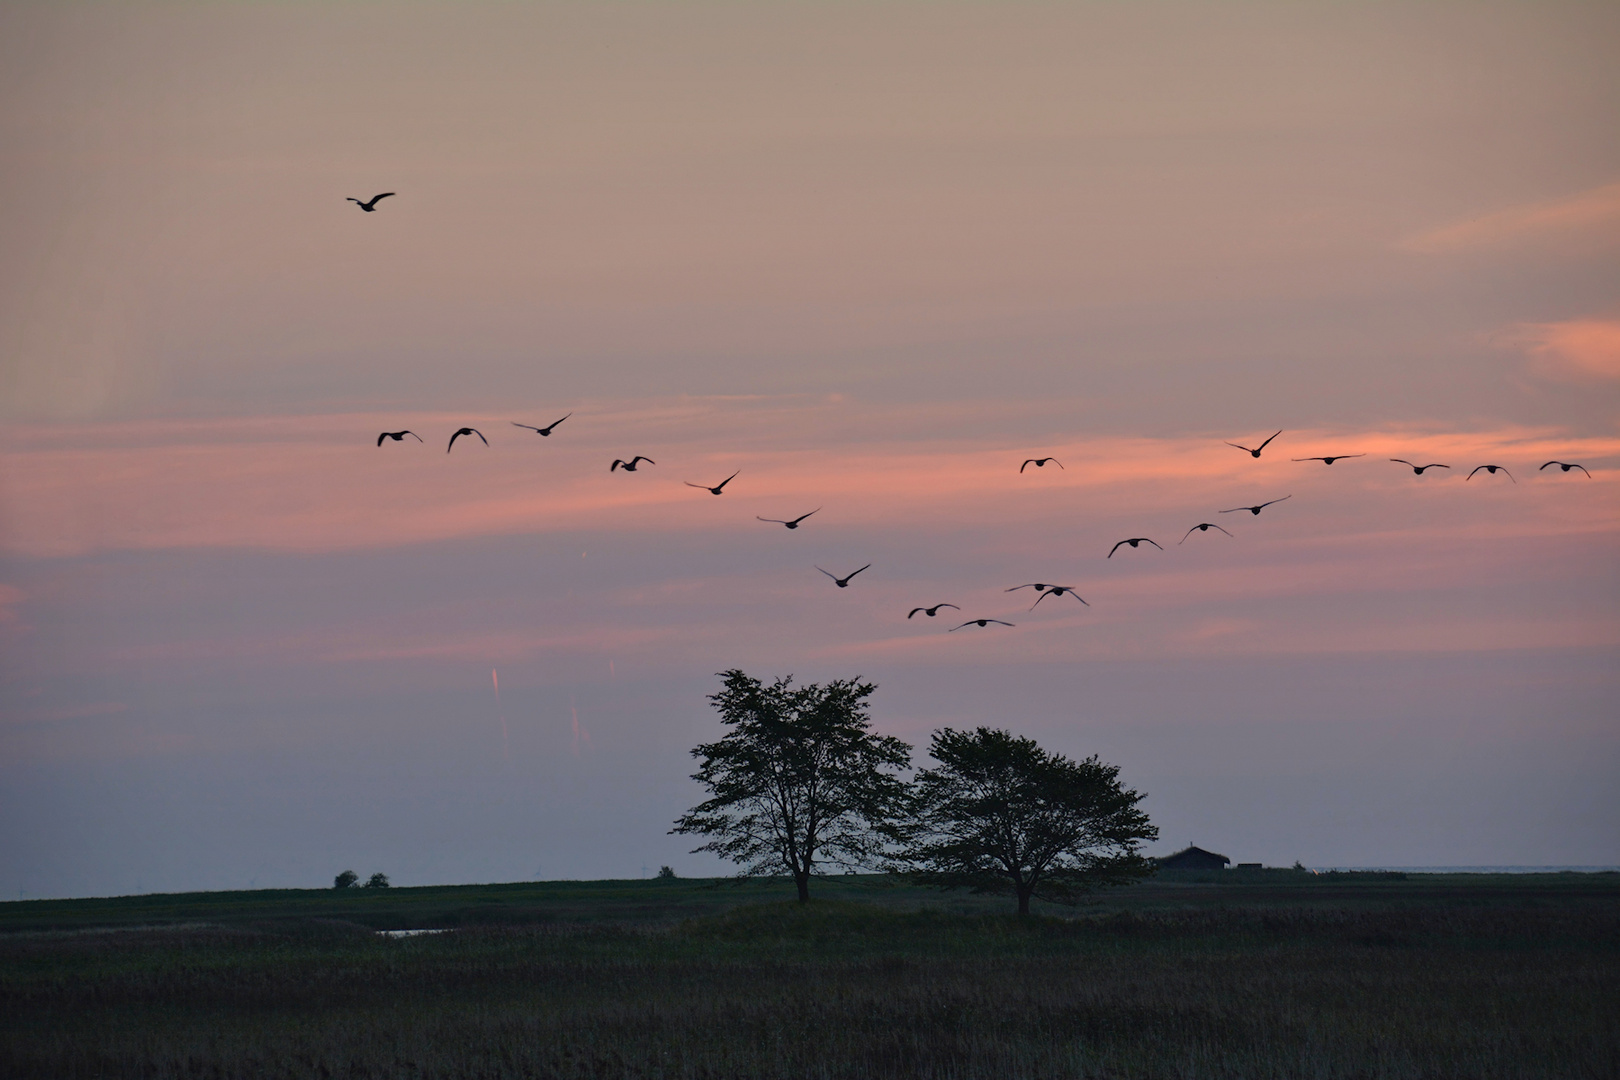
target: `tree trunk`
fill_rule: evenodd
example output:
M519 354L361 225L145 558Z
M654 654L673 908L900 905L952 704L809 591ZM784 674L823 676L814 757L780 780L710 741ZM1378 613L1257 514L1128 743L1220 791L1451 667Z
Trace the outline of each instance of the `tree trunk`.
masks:
M798 900L801 904L807 902L809 898L809 874L806 872L796 872L794 876L798 894Z
M1025 888L1021 886L1017 888L1018 912L1019 917L1030 915L1030 901L1033 888Z

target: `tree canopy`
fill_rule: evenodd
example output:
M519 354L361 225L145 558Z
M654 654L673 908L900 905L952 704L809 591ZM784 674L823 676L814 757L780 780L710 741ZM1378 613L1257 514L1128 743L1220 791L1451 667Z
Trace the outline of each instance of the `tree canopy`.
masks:
M1033 740L982 726L971 733L943 729L933 734L930 752L940 765L920 771L915 779L919 835L906 864L919 879L943 886L967 886L978 892L1012 892L1020 914L1028 914L1031 897L1068 902L1094 888L1128 882L1151 872L1151 863L1138 853L1138 842L1157 838L1157 830L1137 805L1144 796L1119 784L1117 767L1101 763L1095 755L1080 762L1042 750Z
M736 668L722 673L723 689L709 698L730 730L721 740L696 747L690 753L702 763L693 778L706 786L713 796L677 819L671 833L713 837L693 852L712 852L740 866L744 876L788 872L794 879L801 902L809 898L809 881L823 863L853 869L883 865L906 838L907 785L892 773L909 767L911 746L896 738L872 733L865 701L877 687L856 679L793 687L790 675L766 685Z

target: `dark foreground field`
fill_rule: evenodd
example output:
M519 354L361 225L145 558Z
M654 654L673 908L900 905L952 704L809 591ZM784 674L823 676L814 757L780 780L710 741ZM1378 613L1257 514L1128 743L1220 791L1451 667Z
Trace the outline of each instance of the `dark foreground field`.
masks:
M1620 1067L1620 876L1324 878L1283 873L1156 881L1022 922L1003 913L1004 905L841 877L807 907L777 899L792 887L760 882L740 889L689 882L560 883L345 894L294 891L0 904L0 1074L48 1077L1193 1077L1354 1078L1617 1077ZM454 933L391 939L374 930L457 925Z

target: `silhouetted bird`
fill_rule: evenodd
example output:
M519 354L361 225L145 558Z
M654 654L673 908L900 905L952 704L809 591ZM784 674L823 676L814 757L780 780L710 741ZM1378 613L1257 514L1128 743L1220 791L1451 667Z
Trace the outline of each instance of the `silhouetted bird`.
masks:
M708 491L712 494L717 496L723 494L723 489L740 471L739 469L717 485L712 487L699 484L694 484L690 482L683 482L688 486Z
M839 588L847 588L852 578L862 572L873 564L868 564L859 569L842 578L840 578L818 566L815 567L829 577L833 579Z
M956 627L952 628L951 632L973 625L984 627L991 623L1011 627L1015 625L1001 620L985 618L987 619L971 619Z
M1228 531L1214 523L1199 523L1188 530L1181 541L1178 544L1184 543L1186 538L1190 536L1193 531L1207 532L1211 527L1222 532L1230 537L1232 535Z
M610 473L622 467L627 472L635 472L638 468L638 463L645 461L650 464L657 464L651 459L641 455L637 455L628 461L621 460L616 458L610 466Z
M1590 474L1585 467L1577 463L1567 463L1556 461L1549 461L1539 468L1539 472L1550 466L1554 465L1558 465L1561 471L1566 473L1572 469L1579 469L1590 478Z
M512 422L513 426L517 426L531 430L544 437L549 437L555 427L572 415L570 413L546 426L542 428L516 422Z
M929 607L918 607L911 610L907 616L908 620L915 616L918 612L922 612L931 618L935 616L940 608L947 607L960 611L960 609L957 605L946 603L942 603Z
M802 521L819 511L820 507L816 509L790 521L786 521L779 519L767 519L756 515L757 520L764 522L783 524L788 529L796 529Z
M391 439L397 442L402 441L404 435L409 435L421 442L421 438L414 432L407 429L396 432L383 432L379 434L377 441L377 446L380 447L385 439Z
M1055 585L1043 583L1029 583L1003 590L1008 592L1017 591L1027 587L1035 589L1040 595L1035 603L1037 604L1048 595L1059 596L1069 594L1086 606L1090 604L1073 591L1075 587ZM1036 606L1032 604L1030 611Z
M1073 587L1059 586L1049 586L1047 590L1041 593L1029 610L1033 611L1038 604L1048 597L1060 597L1065 594L1070 595L1085 606L1090 604L1073 591Z
M1112 547L1107 558L1111 558L1115 551L1121 546L1128 545L1133 549L1138 549L1140 542L1147 542L1162 551L1162 547L1149 538L1143 537L1137 537L1119 541Z
M455 432L450 438L447 448L447 454L452 448L457 438L466 435L477 435L486 446L488 445L487 440L478 430L470 427L462 427Z
M1343 455L1322 456L1293 459L1295 462L1316 460L1321 461L1328 465L1332 465L1335 461L1347 458L1355 458L1367 455L1364 454L1345 454Z
M1029 464L1035 464L1037 468L1041 468L1049 462L1055 463L1059 465L1060 469L1064 469L1063 464L1054 457L1043 457L1045 458L1026 459L1021 466L1019 471L1022 474Z
M1258 448L1250 448L1238 444L1227 442L1226 445L1244 450L1249 453L1255 458L1259 458L1264 448L1283 431L1280 430L1260 444Z
M373 196L369 203L353 197L348 197L346 201L350 201L355 203L364 211L369 213L375 211L377 202L382 199L397 194L393 192L386 192Z
M1236 512L1247 510L1256 516L1266 507L1285 500L1291 498L1291 495L1253 506L1247 506L1220 511L1221 513Z
M1407 465L1412 468L1415 475L1421 476L1426 469L1437 467L1451 469L1449 465L1434 463L1419 466L1404 459L1389 459L1390 461Z
M1511 473L1504 467L1499 465L1481 465L1472 470L1466 479L1471 480L1472 476L1483 469L1493 476L1496 472L1500 471L1507 475L1512 482L1516 483L1516 479L1512 477Z

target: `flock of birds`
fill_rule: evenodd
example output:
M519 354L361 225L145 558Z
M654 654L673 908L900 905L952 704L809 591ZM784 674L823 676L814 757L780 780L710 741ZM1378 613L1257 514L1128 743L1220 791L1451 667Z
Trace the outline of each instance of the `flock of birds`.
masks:
M1037 595L1030 612L1047 598L1070 596L1087 608L1091 605L1072 586L1032 581L1003 590L1010 593L1033 588ZM614 458L608 472L636 473L642 464L657 465L652 458L637 453L629 459ZM1136 551L1144 543L1163 552L1163 547L1148 536L1123 538L1114 544L1105 558L1111 559L1124 546ZM1224 514L1248 512L1257 517L1267 508L1292 498L1291 494L1248 506L1240 506L1218 512ZM960 613L962 609L953 603L944 602L912 608L905 618L909 620L920 613L932 619L945 607ZM817 565L816 569L833 581L839 589L849 588L854 578L871 567L869 563L841 577ZM450 454L459 438L476 436L486 447L489 440L477 428L462 426L451 434L445 451ZM1266 448L1283 433L1280 429L1254 447L1232 442L1225 444L1259 459ZM556 428L574 414L570 412L543 427L511 421L512 425L548 438ZM1365 457L1366 453L1317 455L1290 459L1295 462L1319 461L1329 466L1343 460ZM823 508L819 507L790 520L755 516L761 522L781 525L792 531ZM1500 472L1516 485L1517 481L1506 467L1498 464L1484 464L1474 467L1465 478L1471 481L1481 471L1492 477ZM741 469L712 486L683 480L685 485L720 497ZM1408 466L1417 477L1434 468L1452 470L1452 465L1432 462L1420 465L1405 459L1392 458L1388 461ZM401 442L407 435L423 443L422 437L410 429L380 432L375 443L380 448L386 440ZM1184 544L1195 532L1202 534L1214 529L1230 537L1231 533L1214 522L1199 522L1188 529L1177 544ZM1018 470L1020 476L1033 464L1038 470L1050 464L1066 469L1054 455L1024 459ZM1016 625L997 618L969 618L948 632L995 624L1010 627ZM1554 466L1563 474L1578 469L1590 479L1592 474L1579 463L1550 460L1539 467L1538 473ZM379 201L396 193L385 191L366 201L351 197L347 199L367 213L375 212Z

